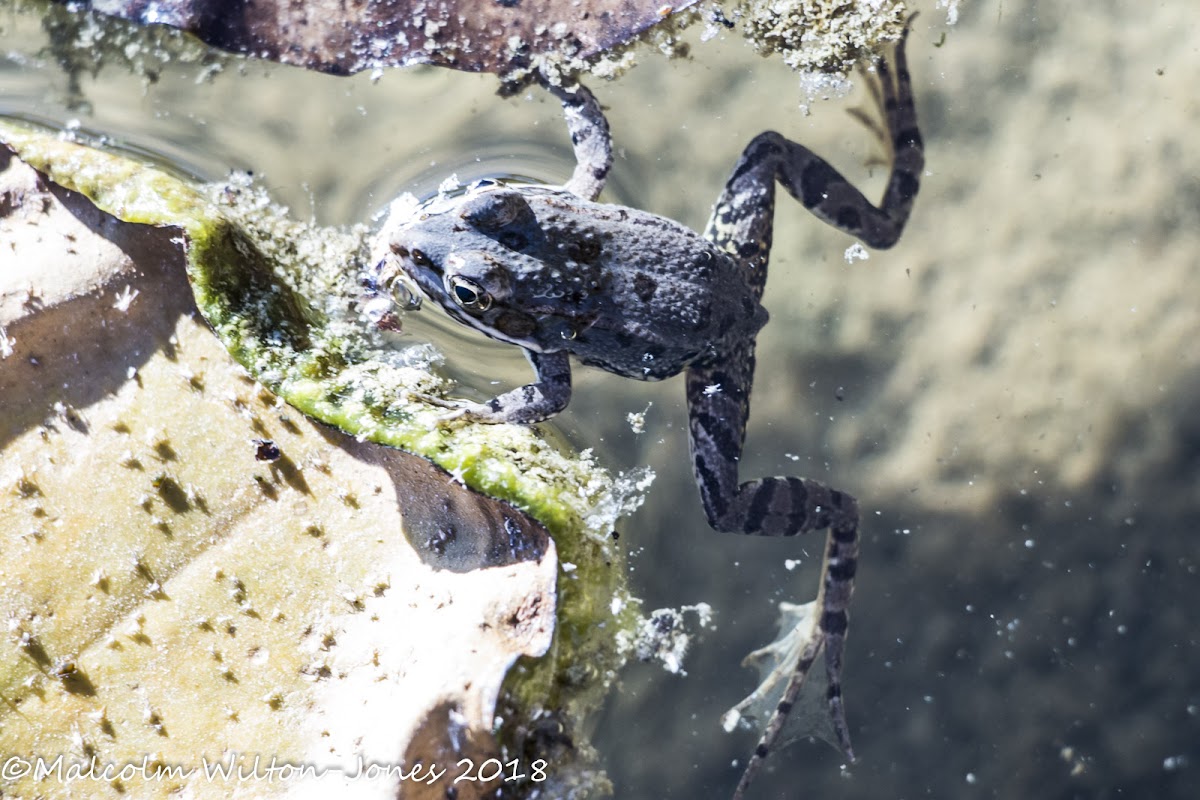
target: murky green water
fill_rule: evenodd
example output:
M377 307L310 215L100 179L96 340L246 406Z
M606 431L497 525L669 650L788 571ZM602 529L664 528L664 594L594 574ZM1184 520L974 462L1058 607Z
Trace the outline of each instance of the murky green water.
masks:
M1194 797L1200 790L1200 657L1193 611L1200 597L1195 537L1200 515L1200 360L1196 257L1200 250L1199 52L1190 4L1176 0L1147 9L1129 2L964 4L960 25L945 29L945 11L925 7L909 50L927 149L927 175L908 231L896 249L849 266L841 256L850 242L781 197L767 303L774 319L763 333L743 476L802 473L857 494L867 514L845 689L859 763L849 768L824 744L802 742L772 758L755 797ZM78 96L48 53L39 20L0 7L0 110L104 133L210 180L248 168L298 217L339 224L367 220L399 191L427 193L452 172L462 180L509 172L557 182L571 172L570 150L556 104L537 90L507 102L494 96L495 79L426 69L341 79L223 57L218 64L168 64L152 85L115 67L80 77ZM686 679L634 664L600 722L597 739L621 798L720 797L730 792L754 737L721 733L717 718L754 685L737 660L771 638L777 601L811 596L820 541L758 541L709 531L690 479L681 381L644 385L580 367L572 406L556 423L575 446L593 447L614 470L647 463L660 475L644 508L624 525L633 578L650 607L708 601L718 618L688 661ZM731 38L696 47L693 61L668 63L648 55L629 76L593 87L609 109L619 154L605 199L660 212L699 228L744 143L770 126L826 155L871 194L881 191L881 169L863 166L878 148L843 109L856 100L817 102L805 117L795 76ZM475 337L424 312L410 328L443 344L450 372L482 394L527 380L528 368L518 350ZM624 415L648 409L646 432L634 434Z

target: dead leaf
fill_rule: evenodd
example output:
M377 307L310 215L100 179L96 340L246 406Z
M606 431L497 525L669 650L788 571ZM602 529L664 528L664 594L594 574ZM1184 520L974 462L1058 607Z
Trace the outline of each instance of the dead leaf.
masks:
M650 27L695 4L697 0L683 0L676 5L647 0L358 0L351 2L323 0L289 3L276 0L176 0L92 0L71 4L141 23L167 25L191 32L206 43L225 50L336 74L350 74L369 69L427 64L475 72L509 73L530 67L537 58L585 60L630 42Z
M122 222L0 150L0 329L7 351L0 363L0 556L6 565L0 600L8 628L0 678L0 751L67 763L149 764L150 778L135 769L106 783L139 796L228 796L237 781L207 780L205 768L251 767L254 754L289 765L319 764L331 770L319 780L255 785L255 795L337 789L340 796L406 796L393 773L371 781L345 781L360 759L398 765L417 731L436 732L447 702L483 752L500 752L491 732L503 681L516 657L542 655L551 644L557 606L557 549L539 525L503 502L480 497L422 458L362 441L310 421L246 376L199 317L185 275L183 225L158 227ZM594 684L580 696L554 695L543 688L570 657L586 652L573 645L528 665L506 691L505 709L547 704L594 707L604 688ZM136 163L102 177L75 148L75 181L135 214L164 205L178 187L147 195ZM455 548L439 562L411 546L430 530L454 529ZM17 790L66 797L74 785L50 779ZM273 442L278 458L257 459L264 438ZM619 572L604 565L601 592ZM571 589L593 609L590 590Z

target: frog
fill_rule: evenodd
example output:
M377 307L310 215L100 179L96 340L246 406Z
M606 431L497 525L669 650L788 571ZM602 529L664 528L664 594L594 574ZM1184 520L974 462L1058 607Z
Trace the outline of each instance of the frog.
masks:
M776 183L817 218L876 250L896 244L909 218L925 164L906 55L908 25L894 47L893 59L877 58L869 87L882 120L872 127L890 152L890 173L881 203L874 205L822 157L772 130L759 134L744 149L715 205L703 235L667 218L633 208L598 201L613 163L612 135L596 97L583 85L544 85L562 104L576 161L571 177L561 187L482 180L460 194L441 193L418 208L392 212L381 233L387 249L367 282L380 295L410 283L455 320L491 338L523 348L537 379L484 402L425 398L450 410L445 417L527 425L545 421L564 409L571 398L571 358L624 377L655 382L684 373L691 466L707 520L718 531L778 538L827 530L814 639L791 666L789 680L746 767L735 796L740 798L779 738L809 670L822 650L827 674L825 701L836 742L849 760L854 761L842 694L843 661L859 551L860 512L853 495L806 477L765 477L743 482L738 474L748 420L757 335L769 319L762 302L772 241ZM420 296L409 291L407 307L419 308Z

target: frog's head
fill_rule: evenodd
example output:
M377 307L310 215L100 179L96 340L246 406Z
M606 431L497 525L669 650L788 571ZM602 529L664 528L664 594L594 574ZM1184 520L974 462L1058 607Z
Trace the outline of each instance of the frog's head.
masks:
M548 247L536 215L520 189L512 189L486 181L460 197L430 202L391 232L388 245L400 269L455 319L493 338L538 350L576 325L570 309L556 295L553 287L556 270L542 259Z

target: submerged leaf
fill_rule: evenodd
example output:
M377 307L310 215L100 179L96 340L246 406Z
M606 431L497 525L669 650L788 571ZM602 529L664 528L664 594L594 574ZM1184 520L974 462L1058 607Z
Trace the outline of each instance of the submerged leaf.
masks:
M97 306L121 322L61 334L69 346L155 359L153 370L108 355L104 370L86 373L101 384L90 394L73 358L54 358L55 371L39 366L68 317L43 315L48 332L34 334L27 311L51 300L35 282L25 309L0 302L0 331L13 353L0 362L0 384L12 433L39 448L38 426L65 442L54 463L83 465L84 474L133 478L140 490L104 481L83 481L71 492L69 472L12 471L16 450L5 450L0 486L13 477L13 491L0 494L0 516L17 526L26 516L34 521L10 542L31 565L29 551L58 565L46 590L116 597L102 612L76 612L61 597L38 602L54 610L52 625L30 617L27 637L14 639L29 659L15 659L7 697L27 695L14 688L33 665L60 683L69 699L105 695L122 670L139 669L138 649L91 648L142 593L156 610L176 612L195 584L210 592L211 574L235 575L193 558L228 533L231 518L244 515L252 537L237 548L241 573L268 581L287 574L286 545L308 554L311 569L268 593L238 576L215 580L220 593L232 599L243 639L261 626L284 635L268 649L278 653L301 637L279 623L311 617L286 605L294 586L312 587L351 616L330 622L331 638L359 644L304 667L319 684L343 673L370 686L378 670L370 650L384 614L405 613L412 560L433 568L441 588L423 595L465 617L453 624L468 640L479 633L463 593L481 588L478 566L494 566L525 593L534 585L516 571L533 564L549 593L484 620L517 645L505 657L544 650L554 604L555 547L513 508L468 492L456 482L504 498L547 523L574 572L557 587L556 638L549 655L510 674L504 715L517 721L525 711L556 714L569 730L598 705L625 656L616 635L637 618L609 535L614 515L601 518L591 512L622 485L589 462L562 454L530 429L513 426L438 426L439 410L405 397L405 386L435 392L440 381L415 359L384 347L353 315L363 231L313 230L294 222L249 186L196 187L156 166L0 120L0 140L43 175L34 188L72 199L100 231L119 229L129 238L116 249L146 250L185 264L196 301L224 346L262 385L308 414L353 435L353 439L288 421L287 407L237 374L206 330L191 323L188 338L166 335L107 351L114 331L149 334L129 316L152 312L186 320L191 298L177 272L104 289ZM161 736L200 752L183 734L190 694L171 695L168 661L185 646L175 632L191 623L155 614L137 615L128 627L131 644L163 654L164 693L145 703L133 696L109 713L119 731L129 724L152 738L122 738L147 753ZM356 462L387 470L404 513L406 576L394 559L401 525L363 522L358 509L377 507L384 482L349 471ZM297 706L289 682L256 683L235 667L213 667L238 701L285 712ZM97 397L123 402L132 394L172 415L172 434L102 415ZM68 541L53 514L61 518L68 496L120 505L120 513L71 511L90 546L68 546L66 559L52 557ZM464 677L473 692L461 710L476 731L490 727L500 680ZM44 422L46 397L38 394L24 411L14 404L45 380L47 392L70 388L84 399L63 404ZM226 434L199 412L210 408L233 416L243 428L238 456ZM315 701L320 708L358 707L354 686L341 682ZM361 550L365 560L344 594L341 563ZM372 446L368 440L396 446L439 462L455 478L397 450ZM0 209L41 206L18 193L0 196ZM121 544L114 534L128 528L153 546ZM150 382L172 384L177 396L138 391ZM233 749L250 750L256 731L243 724L246 738L231 739ZM120 218L149 224L120 226L76 194ZM205 632L226 627L214 613L198 623ZM145 448L119 444L133 429ZM362 724L331 722L344 725L350 743ZM180 570L190 575L187 586L172 579ZM38 544L54 530L54 548ZM5 330L10 310L20 323ZM282 527L296 535L279 542Z
M638 35L679 11L695 5L698 0L681 0L676 6L651 0L376 0L349 3L324 0L290 3L279 0L89 0L73 4L145 24L163 24L189 31L208 44L230 51L336 74L349 74L376 68L427 64L477 72L509 73L532 66L536 59L585 60L635 40Z

